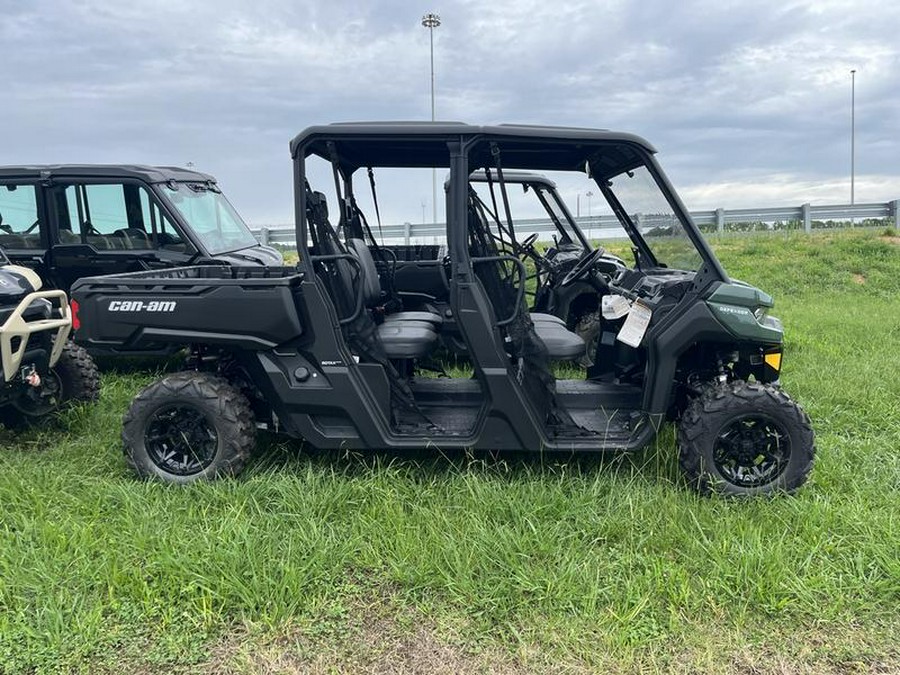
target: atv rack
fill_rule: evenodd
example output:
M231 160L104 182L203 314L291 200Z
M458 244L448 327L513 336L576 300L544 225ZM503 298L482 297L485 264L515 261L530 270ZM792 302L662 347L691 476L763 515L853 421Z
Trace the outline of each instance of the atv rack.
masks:
M72 318L66 295L62 290L35 291L25 296L13 312L0 327L0 361L3 371L3 382L10 382L19 370L31 335L39 332L56 331L50 356L49 367L54 367L59 360L71 330ZM24 318L24 314L34 301L42 299L59 302L60 318L28 321Z

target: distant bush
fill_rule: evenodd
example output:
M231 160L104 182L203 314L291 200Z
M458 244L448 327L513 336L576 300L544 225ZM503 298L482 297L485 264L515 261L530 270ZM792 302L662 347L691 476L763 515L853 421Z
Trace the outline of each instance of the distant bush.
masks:
M724 232L741 233L785 231L803 231L803 224L802 220L789 220L772 222L754 221L731 223L725 223ZM866 218L853 222L849 220L811 220L811 228L821 230L859 228L893 228L893 218ZM717 227L715 223L705 223L699 226L700 230L705 233L717 233Z
M875 228L888 226L892 224L892 219L888 218L866 218L854 222L850 220L813 220L810 226L814 229L835 229L855 227L860 228Z

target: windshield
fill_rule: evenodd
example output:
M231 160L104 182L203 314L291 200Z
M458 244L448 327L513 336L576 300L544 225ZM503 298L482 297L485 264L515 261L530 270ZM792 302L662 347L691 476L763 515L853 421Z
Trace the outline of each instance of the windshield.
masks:
M702 262L702 256L685 231L684 227L647 167L641 166L632 170L616 175L607 182L606 189L618 202L633 225L660 264L669 268L696 272Z
M589 248L582 235L575 225L568 210L561 201L559 196L555 189L544 186L533 185L535 192L560 234L559 244L564 245L568 244L577 246L581 248Z
M259 244L242 219L220 191L203 184L170 182L164 185L164 193L183 217L189 227L212 256L255 246Z
M590 248L589 244L575 223L571 213L562 199L554 183L541 175L515 171L504 177L507 187L507 193L516 228L525 226L524 233L517 232L517 239L523 240L527 238L535 224L546 230L546 219L553 225L550 233L557 244L564 247ZM490 216L489 226L495 231L500 220L503 224L503 233L506 234L505 216L500 188L495 183L493 192L484 172L478 171L472 174L469 187L474 190L478 200L486 215ZM495 207L500 210L499 219Z

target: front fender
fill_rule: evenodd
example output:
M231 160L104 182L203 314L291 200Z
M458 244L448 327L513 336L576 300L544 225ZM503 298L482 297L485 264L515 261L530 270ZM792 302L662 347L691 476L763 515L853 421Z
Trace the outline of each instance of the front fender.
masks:
M651 329L648 335L647 346L648 356L646 385L644 391L643 406L645 411L652 414L665 413L668 409L679 357L693 345L702 342L714 342L725 343L734 342L734 338L713 313L707 303L697 301L686 311L671 322L665 322Z

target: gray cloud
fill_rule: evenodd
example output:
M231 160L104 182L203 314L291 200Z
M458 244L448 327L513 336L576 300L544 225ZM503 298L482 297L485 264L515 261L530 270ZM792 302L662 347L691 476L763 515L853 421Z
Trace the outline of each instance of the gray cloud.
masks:
M511 121L620 128L646 135L661 151L662 162L691 207L735 206L756 203L839 202L848 200L850 68L857 68L857 199L864 202L900 197L900 51L895 45L900 6L881 2L662 2L483 2L456 0L434 8L444 19L436 34L437 116L480 123ZM111 3L104 1L0 0L0 37L7 56L0 65L4 91L0 117L5 132L1 162L139 162L196 165L215 174L250 222L286 222L291 218L289 139L308 124L355 119L428 118L428 36L418 20L432 6L398 2L280 0ZM411 204L387 205L398 219L420 216L418 198Z

